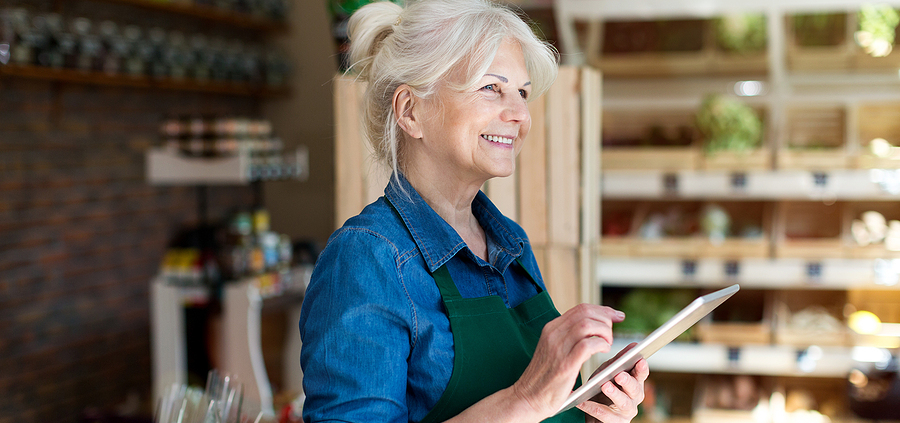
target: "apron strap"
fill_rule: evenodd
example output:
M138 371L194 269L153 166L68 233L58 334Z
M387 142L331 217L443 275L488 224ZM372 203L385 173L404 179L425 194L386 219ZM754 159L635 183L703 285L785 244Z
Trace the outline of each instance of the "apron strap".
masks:
M432 274L432 275L439 289L444 300L454 300L461 299L462 297L457 287L452 279L445 263L436 269Z

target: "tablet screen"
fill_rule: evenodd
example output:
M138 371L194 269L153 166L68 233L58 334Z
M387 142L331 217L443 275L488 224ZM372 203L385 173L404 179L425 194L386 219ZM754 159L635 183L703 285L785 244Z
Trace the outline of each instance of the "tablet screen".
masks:
M560 413L596 396L600 391L603 384L612 379L621 372L630 371L640 359L649 357L665 345L672 341L704 317L739 290L739 285L736 284L700 297L696 299L632 348L610 363L570 395L557 413Z

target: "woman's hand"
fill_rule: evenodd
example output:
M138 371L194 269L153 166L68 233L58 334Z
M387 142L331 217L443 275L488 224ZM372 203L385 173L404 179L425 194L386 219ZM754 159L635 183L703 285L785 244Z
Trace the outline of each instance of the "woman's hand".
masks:
M621 322L625 317L623 313L608 307L586 304L580 304L544 326L535 354L523 374L512 388L515 396L525 402L535 413L543 418L552 416L560 407L571 392L582 365L595 353L609 352L612 341L612 323ZM629 399L625 400L613 393L614 406L624 408L626 412L636 411L636 405L640 400L625 393L618 392ZM641 400L643 395L642 379L639 384L633 377L629 376L632 380L626 382L628 393L640 394ZM638 374L646 378L647 371Z
M644 383L649 375L649 367L645 359L640 359L630 372L621 372L614 378L615 384L611 381L605 383L602 387L603 398L595 398L576 406L586 413L586 423L596 422L609 423L623 423L630 422L637 414L637 406L644 400Z

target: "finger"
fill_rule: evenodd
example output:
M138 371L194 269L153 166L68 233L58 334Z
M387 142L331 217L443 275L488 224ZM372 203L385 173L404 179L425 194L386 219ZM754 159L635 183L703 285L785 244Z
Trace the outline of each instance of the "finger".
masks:
M617 387L613 382L609 381L602 386L602 391L613 403L610 408L617 410L625 415L636 415L636 402L624 392Z
M609 307L583 303L574 307L562 315L564 318L568 317L579 320L585 317L605 323L610 325L615 322L621 322L625 317L624 313Z
M624 393L636 404L642 402L644 398L643 384L630 374L631 373L623 372L616 375L615 379L614 379Z
M607 341L602 337L588 337L580 340L573 347L571 353L578 359L579 363L587 360L587 359L595 354L609 352L611 348L611 343Z
M589 416L602 422L611 422L615 416L608 407L592 401L586 401L576 406L579 409Z
M648 379L650 371L649 370L649 366L646 359L640 359L635 365L631 373L638 382L643 383Z

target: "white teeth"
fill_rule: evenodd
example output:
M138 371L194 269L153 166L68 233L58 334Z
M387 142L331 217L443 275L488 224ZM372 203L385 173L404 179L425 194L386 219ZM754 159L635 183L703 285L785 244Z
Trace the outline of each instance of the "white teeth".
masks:
M504 137L489 135L483 135L484 138L492 142L496 142L504 144L509 145L513 143L513 139Z

